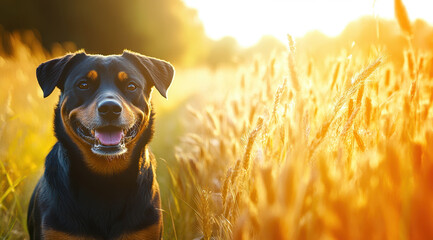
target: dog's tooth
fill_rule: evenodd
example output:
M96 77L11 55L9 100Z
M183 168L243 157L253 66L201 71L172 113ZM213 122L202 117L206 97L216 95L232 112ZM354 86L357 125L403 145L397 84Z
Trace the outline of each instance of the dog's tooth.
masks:
M96 135L95 134L95 130L93 128L91 131L92 136Z
M101 145L100 141L101 140L97 139L95 141L95 146L98 147Z

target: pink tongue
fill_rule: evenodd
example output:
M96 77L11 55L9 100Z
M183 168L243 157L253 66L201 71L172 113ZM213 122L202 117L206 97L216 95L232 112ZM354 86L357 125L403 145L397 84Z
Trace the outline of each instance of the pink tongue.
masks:
M123 136L123 131L121 130L107 131L95 130L95 138L99 139L100 143L104 145L117 145L120 143Z

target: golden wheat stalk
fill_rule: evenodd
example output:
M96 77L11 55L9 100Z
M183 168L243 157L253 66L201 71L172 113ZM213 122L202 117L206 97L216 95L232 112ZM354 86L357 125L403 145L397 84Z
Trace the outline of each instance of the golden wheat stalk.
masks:
M356 108L352 113L349 118L346 122L342 131L340 135L341 136L345 136L348 131L352 125L356 116L357 116L357 114L361 108L360 107L356 107Z
M390 68L389 70L388 68L386 71L384 84L385 84L386 87L388 87L390 82L391 72Z
M406 53L406 57L407 63L409 74L412 80L413 79L415 78L415 62L414 57L412 51L407 51Z
M356 129L353 129L353 134L357 144L361 151L365 151L365 146L364 142Z
M223 203L223 207L225 207L226 200L229 186L231 177L232 173L233 175L232 169L229 169L227 172L226 176L224 180L221 192L222 199Z
M326 119L322 124L314 139L313 139L309 145L309 157L316 151L318 146L322 142L326 135L330 126L343 105L345 100L351 97L360 86L360 84L364 84L364 82L378 67L382 62L382 58L378 57L374 62L369 65L359 74L352 80L353 84L349 89L342 93L334 105L334 109L330 115ZM353 111L346 124L348 128L342 131L346 133L348 129L351 125L355 116ZM356 112L361 108L357 107Z
M379 57L372 63L365 68L361 73L357 74L351 82L353 82L352 86L347 90L341 94L334 107L333 115L336 115L343 105L346 99L352 96L360 86L378 67L382 62L382 58Z
M353 111L353 104L354 106L353 101L353 99L349 99L348 108L347 118L349 119Z
M411 102L413 100L415 96L417 91L416 92L417 88L417 81L416 79L412 81L411 84L409 91L410 98Z
M370 98L368 97L366 97L365 102L365 108L366 106L365 113L365 121L367 126L371 125L370 124L370 122L372 111L372 103Z
M402 31L409 36L413 35L412 34L412 29L408 15L406 8L403 3L402 0L394 0L394 6L395 16Z
M363 96L364 92L365 84L362 83L358 91L357 99L356 102L356 106L359 107L361 106Z
M276 115L279 104L280 104L281 96L284 92L286 89L287 82L287 78L284 78L284 79L283 83L279 86L275 94L274 102L273 107L271 118L271 122L275 120L277 116Z
M310 158L313 154L317 149L317 148L323 140L328 132L330 126L334 118L335 117L331 117L331 118L324 121L321 126L315 137L312 141L309 146L309 156Z
M338 78L339 74L340 66L341 66L341 62L339 61L338 61L335 66L334 68L332 80L330 89L332 90Z
M295 42L291 35L289 34L286 36L288 37L289 49L290 49L288 58L288 62L291 79L292 85L295 90L298 91L301 89L298 77L295 65L295 50L296 50L295 46Z
M263 126L263 117L259 117L258 122L257 120L256 128L250 132L246 149L242 160L242 167L244 170L248 170L250 165L251 154L254 143L257 136Z
M241 161L242 160L238 159L235 164L235 166L232 174L231 175L230 181L233 185L235 182L235 181L237 178L239 174L241 165Z
M209 201L209 198L210 192L209 192L205 190L198 190L199 195L198 204L197 202L198 208L197 216L199 220L199 224L203 235L203 239L207 240L211 239L212 234L212 230L213 220L211 214L212 213Z

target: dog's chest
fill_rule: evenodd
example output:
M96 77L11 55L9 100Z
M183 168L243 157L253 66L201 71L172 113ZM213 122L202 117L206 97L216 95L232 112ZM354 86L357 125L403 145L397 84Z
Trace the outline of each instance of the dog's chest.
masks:
M43 222L49 227L43 230L43 235L48 239L124 239L141 239L139 238L129 238L119 237L136 233L135 229L146 229L149 227L141 227L148 225L136 216L146 216L146 210L140 207L134 209L130 206L137 206L136 197L117 197L113 199L104 201L100 198L89 198L89 195L86 191L86 197L79 197L75 199L74 207L68 207L72 211L68 214L64 214L75 221L70 221L66 227L60 222L58 222L53 218Z

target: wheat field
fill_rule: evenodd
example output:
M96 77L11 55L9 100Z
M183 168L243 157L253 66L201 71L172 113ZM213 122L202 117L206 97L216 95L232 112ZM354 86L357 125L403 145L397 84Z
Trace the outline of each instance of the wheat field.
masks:
M433 239L433 94L433 56L427 52L417 51L411 46L400 51L406 58L403 66L396 66L387 55L373 47L370 52L360 57L344 50L340 55L316 61L312 57L297 51L295 42L289 35L287 52L275 54L269 59L259 58L235 69L224 68L214 71L204 69L178 70L168 101L156 97L157 121L156 137L152 147L159 162L158 170L163 200L165 239ZM56 96L43 99L35 77L35 67L45 60L75 50L73 44L57 45L50 52L43 49L31 32L7 35L13 45L13 53L7 57L0 50L0 106L0 235L2 239L26 239L26 209L32 189L43 170L44 159L55 141L52 128L53 108L57 100ZM410 31L402 26L411 42Z
M183 137L175 152L178 165L172 173L174 204L180 214L173 223L180 239L429 239L433 238L433 213L431 179L433 168L433 119L432 108L433 94L432 55L410 49L402 49L405 59L404 67L397 67L382 54L373 49L366 57L357 57L348 53L320 62L296 62L296 44L289 35L289 50L286 56L266 61L256 61L248 71L226 89L226 94L215 99L210 99L203 108L189 108L191 128Z
M176 149L176 156L179 166L172 176L175 202L182 209L179 217L186 226L179 225L184 234L194 232L190 223L195 221L200 239L433 239L433 213L431 179L433 168L433 116L431 112L433 96L432 65L431 56L413 56L408 49L404 68L396 68L383 56L373 53L366 59L348 55L329 60L327 65L315 67L315 63L299 63L294 60L295 48L292 42L287 59L256 63L254 69L239 80L224 97L210 101L204 109L190 109L193 127L182 139L181 143ZM299 71L301 65L307 65L306 71ZM188 235L187 240L197 235Z

